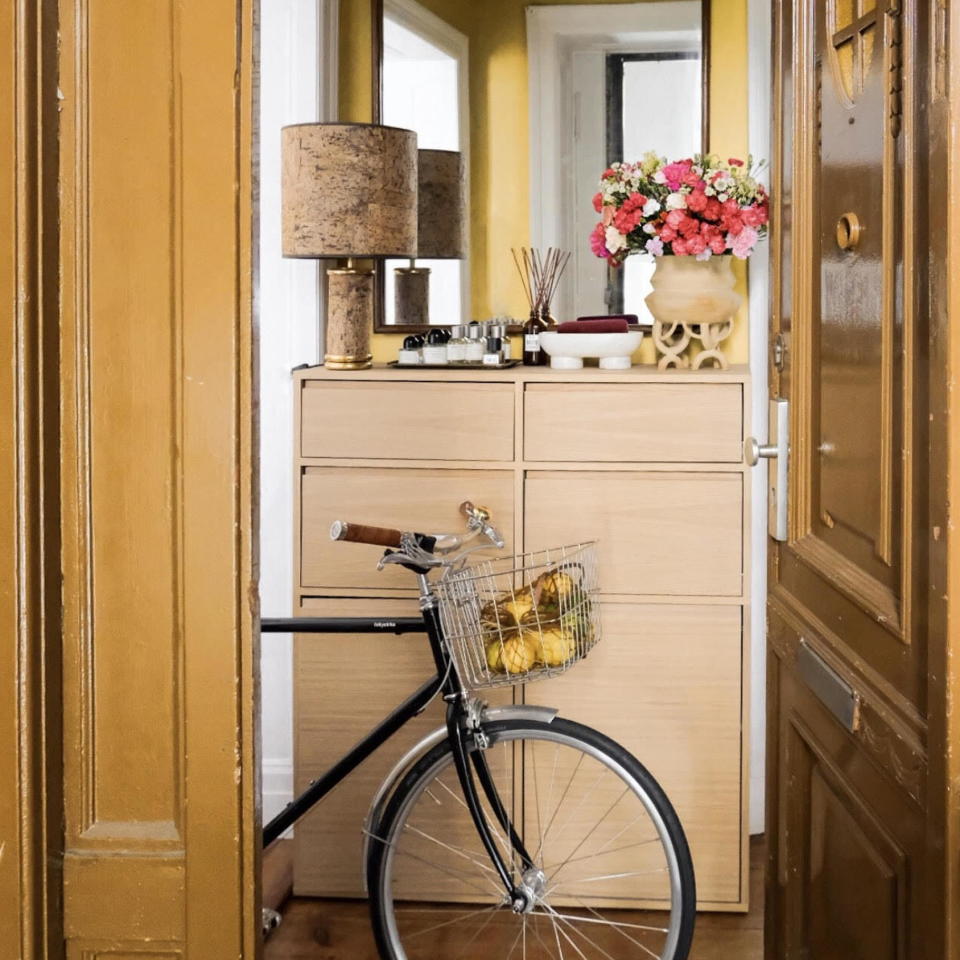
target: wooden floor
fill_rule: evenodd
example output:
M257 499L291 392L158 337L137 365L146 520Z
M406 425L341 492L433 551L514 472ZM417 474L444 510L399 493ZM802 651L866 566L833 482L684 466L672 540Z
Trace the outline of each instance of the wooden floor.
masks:
M370 929L366 903L295 898L288 901L283 911L283 923L266 943L264 960L378 960ZM751 850L751 909L749 914L699 914L690 960L763 960L763 881L764 847L761 839L755 837ZM479 942L469 955L461 953L459 960L492 960L489 947ZM436 953L436 960L444 960L442 946Z

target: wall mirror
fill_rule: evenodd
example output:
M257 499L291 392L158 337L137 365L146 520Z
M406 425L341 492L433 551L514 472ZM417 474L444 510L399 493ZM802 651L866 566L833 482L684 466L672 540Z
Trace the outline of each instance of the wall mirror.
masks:
M592 204L601 172L614 160L639 160L648 149L676 159L707 148L710 0L528 5L519 0L499 0L495 8L456 0L373 0L373 97L377 121L416 130L420 149L460 151L463 167L465 244L458 257L417 260L414 267L430 269L424 311L413 314L402 290L398 299L398 273L415 264L388 260L377 272L376 331L402 333L500 316L520 325L527 314L510 252L512 246L557 247L573 253L554 302L554 316L564 320L586 315L633 313L648 321L645 303L654 263L633 256L618 270L593 256L587 239L598 218Z

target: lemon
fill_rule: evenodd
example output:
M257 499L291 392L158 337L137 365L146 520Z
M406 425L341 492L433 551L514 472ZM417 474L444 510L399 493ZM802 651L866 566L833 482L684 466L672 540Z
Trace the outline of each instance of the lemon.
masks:
M504 667L509 674L517 674L529 671L536 664L536 653L535 644L528 637L517 635L503 641L500 658Z
M540 604L547 606L558 606L561 600L569 597L576 587L575 581L567 574L560 570L551 570L541 575L537 582L540 589Z
M570 659L575 654L575 638L572 633L559 627L544 630L536 642L536 659L548 666L558 666Z

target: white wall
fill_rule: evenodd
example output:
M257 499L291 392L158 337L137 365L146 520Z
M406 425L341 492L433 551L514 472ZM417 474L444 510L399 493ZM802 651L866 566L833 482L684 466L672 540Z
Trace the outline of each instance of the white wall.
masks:
M327 0L268 0L260 6L260 218L259 291L261 551L260 562L261 609L264 616L291 616L293 584L293 420L291 370L297 365L319 361L321 299L319 263L314 261L284 259L281 254L280 225L280 128L286 124L324 119L336 92L331 70L324 71L322 36L336 36L336 4ZM263 812L265 823L292 798L292 704L291 638L287 635L264 635L261 656Z
M755 834L764 832L766 715L766 660L767 460L751 470L753 511L751 588L752 592L751 729L750 831ZM767 0L748 0L749 90L749 149L754 158L770 160L771 147L771 9ZM749 353L753 385L752 434L765 442L767 435L768 387L768 333L770 313L769 290L769 243L761 243L749 261Z

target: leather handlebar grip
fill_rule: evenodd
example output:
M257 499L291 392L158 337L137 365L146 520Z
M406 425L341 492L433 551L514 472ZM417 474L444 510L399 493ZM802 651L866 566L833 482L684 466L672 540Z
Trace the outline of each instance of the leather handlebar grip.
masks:
M351 523L336 520L332 525L330 531L331 540L361 543L396 548L401 547L401 532L395 529Z

